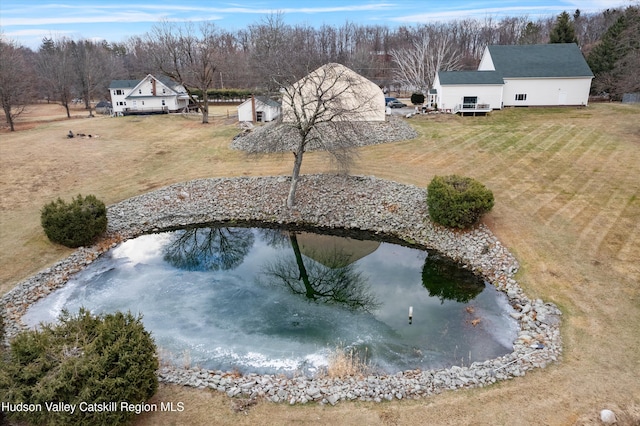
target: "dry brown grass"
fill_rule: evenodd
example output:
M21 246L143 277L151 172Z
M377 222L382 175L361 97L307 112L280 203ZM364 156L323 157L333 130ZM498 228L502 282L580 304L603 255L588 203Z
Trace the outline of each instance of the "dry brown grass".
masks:
M367 353L363 354L359 354L357 350L353 349L347 349L342 346L338 346L328 355L328 365L326 369L326 376L330 378L362 377L370 372L370 366L367 360Z
M517 278L529 295L557 303L564 312L562 327L564 353L561 362L519 378L486 388L447 393L416 401L397 401L383 404L341 403L334 407L317 405L293 406L261 402L238 413L225 394L162 385L154 401L184 401L184 413L149 413L138 420L137 425L204 424L492 424L598 425L598 411L608 407L618 414L619 424L630 425L640 421L640 183L640 107L600 103L584 109L516 109L495 113L491 117L457 117L419 118L412 121L421 136L416 140L363 148L353 173L371 175L425 187L433 176L456 173L471 176L486 184L496 196L496 205L485 221L523 264ZM154 117L98 118L46 122L24 131L0 134L0 291L5 292L22 279L70 252L48 243L39 226L39 208L53 198L93 193L108 204L173 182L208 176L268 175L289 173L292 161L288 156L269 156L253 161L228 148L230 138L238 131L223 118L203 127L195 117L158 116ZM303 173L328 171L325 156L314 153L305 158ZM99 135L99 139L67 140L65 136L68 130Z

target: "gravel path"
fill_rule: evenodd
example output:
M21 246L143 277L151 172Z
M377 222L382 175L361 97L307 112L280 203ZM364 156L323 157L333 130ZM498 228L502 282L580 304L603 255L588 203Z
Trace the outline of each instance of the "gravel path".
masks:
M297 208L289 210L284 206L289 185L289 177L257 177L204 179L181 183L125 200L108 208L108 236L92 247L78 249L72 255L19 284L1 298L8 338L24 328L20 319L29 305L65 284L71 274L79 271L103 253L120 242L147 233L175 229L194 224L237 223L261 223L274 226L284 224L302 227L320 227L326 231L345 229L372 231L392 240L397 239L438 251L467 266L505 293L516 312L512 314L521 327L512 352L502 357L461 367L428 371L412 370L384 376L351 377L344 379L247 375L238 377L235 373L163 366L158 373L161 381L202 388L208 387L234 396L266 398L274 402L303 403L313 401L334 404L341 400L377 401L420 397L458 388L482 386L525 374L530 368L540 368L559 359L561 352L561 340L559 332L560 312L553 304L527 298L513 277L519 266L516 260L485 226L481 225L469 231L452 231L432 224L428 219L425 189L370 177L334 175L306 175L301 178L297 194Z

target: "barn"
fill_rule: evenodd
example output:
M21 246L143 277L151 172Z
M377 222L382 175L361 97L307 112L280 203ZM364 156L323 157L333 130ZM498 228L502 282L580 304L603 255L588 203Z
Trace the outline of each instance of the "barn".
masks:
M434 84L438 108L452 112L484 112L505 107L522 106L587 106L591 82L594 76L577 45L573 43L562 44L491 46L486 46L477 71L460 71L438 72Z

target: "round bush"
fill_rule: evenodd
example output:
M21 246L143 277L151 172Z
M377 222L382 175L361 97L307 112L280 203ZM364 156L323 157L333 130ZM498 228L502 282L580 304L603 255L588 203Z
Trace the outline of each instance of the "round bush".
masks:
M425 100L425 95L421 93L413 93L411 96L411 103L414 105L420 105L424 104Z
M471 178L451 175L449 176L435 176L427 188L427 201L430 218L435 222L448 227L467 228L478 222L482 215L491 210L494 204L493 193L482 184Z
M134 411L121 410L120 402L140 404L149 399L157 391L158 383L156 372L158 365L155 345L149 333L144 330L140 317L135 317L130 313L124 314L119 312L95 317L82 308L76 316L64 311L57 325L43 325L40 331L25 331L16 336L3 363L0 375L0 400L9 403L41 404L42 411L8 411L8 419L42 425L113 425L126 423L135 415ZM76 404L75 413L47 410L46 404L57 401ZM117 402L116 410L90 410L107 402Z
M91 244L97 236L103 233L107 227L106 206L92 194L85 197L79 195L68 204L60 198L56 201L45 205L41 211L41 223L47 237L53 242L74 248Z

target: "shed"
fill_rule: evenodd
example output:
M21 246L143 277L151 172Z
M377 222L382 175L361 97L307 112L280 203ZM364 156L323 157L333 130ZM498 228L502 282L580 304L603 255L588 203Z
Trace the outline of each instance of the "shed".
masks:
M237 107L238 113L238 120L241 122L269 122L278 118L281 113L281 104L278 102L266 96L255 96L245 101Z

